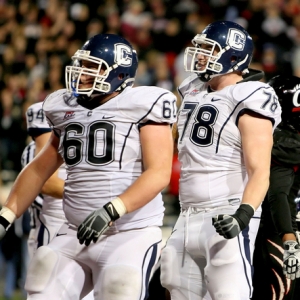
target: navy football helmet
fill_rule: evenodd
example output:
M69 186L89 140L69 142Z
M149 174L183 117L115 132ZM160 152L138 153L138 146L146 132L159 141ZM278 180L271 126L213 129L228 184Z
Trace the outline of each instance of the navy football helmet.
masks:
M86 41L82 48L76 52L72 58L73 62L71 66L67 66L65 72L66 87L68 91L72 93L76 96L83 95L89 97L96 94L100 95L113 93L115 91L120 91L126 87L133 85L138 64L138 59L136 51L134 50L129 42L120 36L112 34L98 34ZM94 77L93 85L88 88L81 88L79 87L81 75L86 75L90 77ZM91 68L91 69L82 67L82 61L86 61L97 64L99 68Z
M270 79L268 83L275 91L278 97L278 99L282 109L282 123L290 126L296 130L300 132L300 78L295 76L278 75Z
M252 59L254 46L252 39L246 30L238 24L230 21L217 21L210 24L203 30L201 34L197 34L193 39L192 42L195 47L187 47L184 56L184 66L186 71L197 73L199 77L202 81L208 81L213 77L235 71L241 71L243 75L248 72L248 67ZM206 66L200 66L198 63L198 55L204 55L207 59ZM206 47L202 48L201 45L209 45Z

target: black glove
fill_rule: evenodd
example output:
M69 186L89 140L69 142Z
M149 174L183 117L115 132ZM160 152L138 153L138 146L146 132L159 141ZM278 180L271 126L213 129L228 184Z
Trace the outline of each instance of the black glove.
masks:
M0 211L0 240L2 240L6 233L9 228L16 218L15 214L8 208L4 206L3 206L1 210Z
M4 217L0 216L0 240L2 240L11 224L7 221Z
M300 245L295 241L289 240L291 241L286 241L283 243L284 247L283 264L283 273L285 274L286 278L293 280L300 277Z
M84 244L87 246L92 242L96 243L99 237L111 226L113 221L117 220L120 217L117 211L111 202L109 202L101 208L93 212L82 222L78 228L77 234L77 238L79 239L80 244L86 243Z
M235 213L236 214L230 215L218 215L212 218L212 223L216 230L219 234L227 239L230 239L236 237L243 229L247 227L251 219L254 214L254 210L253 207L247 204L241 204L240 206Z

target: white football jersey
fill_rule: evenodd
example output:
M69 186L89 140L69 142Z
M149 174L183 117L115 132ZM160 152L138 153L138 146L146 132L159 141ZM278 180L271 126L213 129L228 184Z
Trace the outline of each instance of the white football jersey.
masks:
M178 141L179 159L181 164L180 187L180 201L183 206L193 206L209 208L218 206L230 199L241 199L247 180L247 175L242 153L241 136L237 125L240 114L247 110L253 111L269 118L273 122L273 129L281 122L281 109L274 91L268 84L256 81L243 82L225 87L220 91L209 91L207 83L203 83L193 74L180 85L179 91L183 99L178 115L178 130L179 136Z
M45 115L44 114L42 106L43 106L43 102L37 102L28 107L26 112L27 116L27 130L30 136L34 137L47 132L51 132L51 128L50 128ZM47 195L43 194L43 200L44 198L42 210L43 214L45 214L57 217L61 219L65 219L63 208L62 199L57 199ZM66 170L63 164L58 171L58 175L63 181L66 177Z
M42 209L43 201L43 197L41 194L36 197L34 201L31 205L28 210L30 215L30 224L31 228L36 228L40 221L39 220L39 214ZM21 158L21 163L23 169L34 157L35 155L35 141L31 141L25 148L22 153Z
M47 132L51 132L51 129L48 124L42 108L43 102L38 102L29 106L26 112L27 131L30 136L33 137L40 135Z
M149 122L173 124L176 119L176 96L163 88L143 86L134 88L128 87L121 93L100 106L93 109L89 109L77 104L77 99L63 89L53 93L44 101L43 109L53 130L60 139L59 151L65 162L67 170L67 178L65 182L64 205L65 214L70 223L79 226L91 212L101 207L122 193L140 176L143 171L141 147L139 132L140 128ZM114 223L113 229L124 230L162 224L164 208L161 194L158 194L155 198L142 208L125 215ZM159 155L159 148L156 153Z

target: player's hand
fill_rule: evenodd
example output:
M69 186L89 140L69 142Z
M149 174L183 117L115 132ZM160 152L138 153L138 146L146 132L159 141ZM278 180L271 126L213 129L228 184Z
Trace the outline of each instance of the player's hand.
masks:
M4 206L0 211L0 240L2 240L6 233L9 228L16 218L15 214L8 208Z
M96 243L99 237L106 231L107 231L112 224L112 222L116 220L120 217L118 213L111 202L109 202L101 208L93 212L82 222L78 228L77 234L77 238L79 239L80 244L86 243L84 244L87 246L92 242Z
M226 238L226 239L230 239L236 236L240 233L241 230L237 220L232 215L228 215L224 214L226 215L218 215L215 217L213 217L213 224L216 229L217 233Z
M285 274L286 278L293 280L300 277L300 245L295 241L289 240L291 241L286 241L283 243L284 247L283 264L283 273Z
M224 214L218 215L212 218L212 223L218 233L222 236L227 239L230 239L236 237L243 229L247 227L251 219L254 214L254 209L251 205L247 204L241 204L240 206L235 213L236 214L230 215Z

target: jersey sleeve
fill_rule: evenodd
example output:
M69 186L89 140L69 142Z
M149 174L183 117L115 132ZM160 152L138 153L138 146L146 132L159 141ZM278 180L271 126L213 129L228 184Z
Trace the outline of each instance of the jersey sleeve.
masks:
M42 107L43 103L41 102L37 102L39 103L35 103L28 107L26 114L27 130L29 135L34 138L34 137L38 136L47 132L51 132L51 128L49 126L45 115Z
M277 95L272 87L265 83L257 81L248 82L237 84L232 86L232 92L231 94L232 100L235 106L233 111L233 115L236 121L236 125L238 123L238 119L241 114L248 110L252 111L268 118L272 121L273 126L274 130L281 121L281 107L278 101Z
M122 111L136 123L139 123L141 126L149 122L161 123L165 123L172 124L176 122L177 106L177 98L174 94L167 90L161 88L145 86L143 87L132 88L130 92L131 93L125 96L130 98L130 105L126 107L122 103Z
M49 128L51 128L58 137L59 133L56 125L54 124L60 124L62 121L61 115L60 113L63 109L66 104L64 103L68 103L68 107L70 108L69 114L73 113L72 109L78 105L76 101L76 98L71 95L72 94L67 93L66 89L60 89L48 95L45 99L42 107L46 117ZM67 111L66 114L68 113Z

